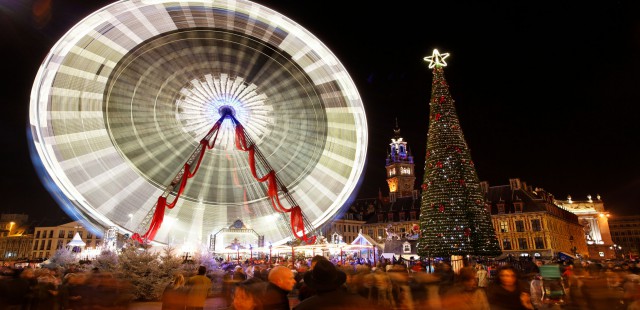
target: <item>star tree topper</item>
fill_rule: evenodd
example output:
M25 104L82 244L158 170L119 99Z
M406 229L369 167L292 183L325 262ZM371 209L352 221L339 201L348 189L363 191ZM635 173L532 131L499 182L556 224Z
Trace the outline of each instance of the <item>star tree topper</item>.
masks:
M434 49L432 56L423 57L425 61L429 62L429 68L432 68L436 66L441 66L443 67L448 65L445 61L445 57L446 59L449 55L449 53L446 53L440 54L438 50Z

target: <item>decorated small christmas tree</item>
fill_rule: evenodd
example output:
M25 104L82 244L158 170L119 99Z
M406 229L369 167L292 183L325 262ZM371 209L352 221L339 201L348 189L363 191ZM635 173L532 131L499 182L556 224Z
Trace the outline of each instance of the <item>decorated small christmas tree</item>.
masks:
M424 59L430 63L429 68L433 68L433 78L430 105L429 125L420 218L421 235L418 246L418 254L423 257L443 257L469 255L480 256L493 256L501 253L491 219L490 214L486 208L478 177L456 113L454 103L444 76L445 58L450 55L447 53L441 54L435 49L433 55Z

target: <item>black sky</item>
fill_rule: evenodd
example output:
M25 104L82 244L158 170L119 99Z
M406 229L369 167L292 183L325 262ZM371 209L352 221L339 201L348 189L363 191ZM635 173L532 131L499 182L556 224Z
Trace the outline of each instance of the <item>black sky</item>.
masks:
M402 1L392 2L317 0L313 1L293 0L269 1L256 1L287 16L310 31L326 44L348 70L364 102L369 128L369 145L364 182L358 197L371 197L386 188L384 162L396 118L415 158L418 183L422 181L427 135L431 73L423 59L435 49L451 53L445 73L479 177L493 185L508 184L508 178L519 178L531 185L544 188L559 198L585 199L587 194L602 195L606 207L614 214L640 214L636 207L640 198L640 124L640 10L638 5L623 1L568 2L556 1L492 1L486 3L447 1ZM0 212L21 212L57 217L62 213L39 180L30 161L26 137L30 91L38 68L48 51L67 30L89 14L110 2L78 0L3 0L0 4L0 54L4 60L0 97L6 110L1 115L4 169L0 176L3 200Z

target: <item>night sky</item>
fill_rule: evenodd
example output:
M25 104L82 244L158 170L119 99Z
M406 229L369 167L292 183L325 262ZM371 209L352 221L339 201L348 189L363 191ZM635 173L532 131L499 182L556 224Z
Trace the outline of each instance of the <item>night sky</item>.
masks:
M326 44L348 70L358 89L365 107L369 129L369 145L364 180L358 198L377 196L379 188L386 193L384 158L397 121L414 155L418 188L423 176L428 124L428 107L432 76L424 57L430 56L434 48L451 54L445 72L467 142L480 179L492 185L507 185L509 178L518 178L530 185L543 188L563 200L570 194L574 200L585 200L587 194L602 196L606 208L615 215L640 214L637 208L640 197L640 120L640 24L639 5L624 1L597 1L593 3L562 4L558 1L493 1L489 4L448 1L397 2L284 0L280 1L256 1L287 16L310 31ZM29 96L39 66L51 47L72 26L110 1L2 0L0 4L0 51L3 60L1 100L6 110L0 113L5 167L0 175L3 202L0 212L24 212L36 217L58 218L64 215L41 183L30 160L27 139Z

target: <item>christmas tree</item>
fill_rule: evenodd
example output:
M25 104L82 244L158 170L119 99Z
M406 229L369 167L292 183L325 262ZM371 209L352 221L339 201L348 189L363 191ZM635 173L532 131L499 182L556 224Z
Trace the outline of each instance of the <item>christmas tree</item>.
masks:
M435 49L433 55L424 59L430 63L429 68L433 68L433 78L430 105L429 125L420 218L421 235L418 246L418 254L423 257L448 257L454 255L493 256L501 253L491 219L490 214L486 208L484 199L468 146L464 138L447 83L444 76L445 58L450 55L447 53L441 54Z

